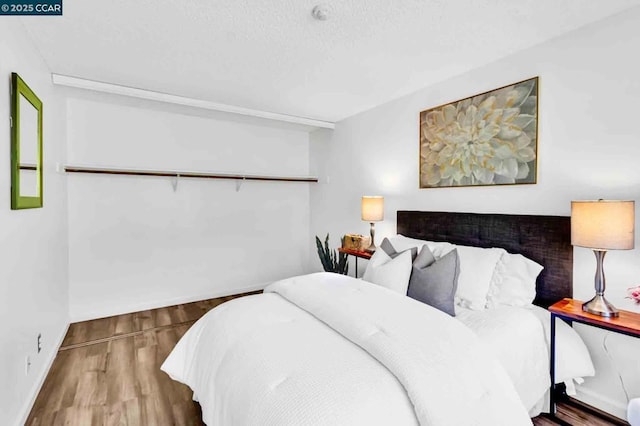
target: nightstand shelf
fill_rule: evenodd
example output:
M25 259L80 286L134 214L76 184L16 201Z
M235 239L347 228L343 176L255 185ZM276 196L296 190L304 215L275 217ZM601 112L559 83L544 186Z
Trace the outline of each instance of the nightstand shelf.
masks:
M550 411L551 415L555 415L555 397L554 392L555 384L555 338L556 318L585 324L613 332L619 333L638 338L640 335L640 314L628 311L620 310L618 317L603 317L586 312L582 310L582 301L571 299L564 299L547 308L551 314L550 371L552 387L550 394Z
M355 273L354 275L357 279L358 275L358 258L366 259L367 260L371 258L373 254L372 252L353 250L352 249L338 248L338 251L345 254L354 256L355 258Z
M582 323L591 325L600 328L621 333L635 337L640 337L640 314L628 311L621 310L618 317L607 318L582 311L582 301L571 299L564 299L549 307L549 311L557 317Z

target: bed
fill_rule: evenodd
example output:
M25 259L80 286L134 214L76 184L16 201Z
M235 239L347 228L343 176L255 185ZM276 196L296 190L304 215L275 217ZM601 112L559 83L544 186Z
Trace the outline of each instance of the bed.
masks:
M548 345L548 314L543 308L564 297L571 297L572 254L569 217L398 211L397 228L403 239L430 241L435 248L440 242L520 253L545 267L535 283L535 305L524 307L503 306L489 310L476 310L457 305L455 319L446 313L383 286L335 274L319 273L285 279L267 287L264 294L243 297L226 303L209 312L186 333L161 368L174 379L190 386L202 407L204 422L211 425L354 425L508 425L531 424L530 417L544 409L549 382ZM568 380L590 374L586 371L558 375ZM576 338L566 324L557 334Z

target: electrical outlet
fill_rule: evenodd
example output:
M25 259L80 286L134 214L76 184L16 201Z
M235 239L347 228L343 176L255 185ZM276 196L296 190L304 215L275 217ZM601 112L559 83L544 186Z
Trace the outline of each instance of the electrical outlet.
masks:
M40 332L37 337L37 353L40 353L42 349L42 335Z
M28 375L30 371L31 364L31 360L29 355L27 355L25 359L25 375Z

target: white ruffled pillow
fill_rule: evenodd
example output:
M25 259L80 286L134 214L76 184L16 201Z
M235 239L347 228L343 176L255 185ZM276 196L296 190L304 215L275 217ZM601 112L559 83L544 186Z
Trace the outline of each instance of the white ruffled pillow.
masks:
M474 310L484 310L487 303L487 299L492 278L497 264L501 257L506 251L500 248L484 248L454 245L458 252L460 263L460 273L458 279L458 285L456 295L456 304L462 307Z
M382 249L378 249L370 259L362 279L369 282L385 287L406 296L412 267L412 258L410 250L404 251L394 258L392 258L388 255ZM395 245L396 250L401 251Z
M543 269L542 266L520 254L512 254L505 252L496 265L489 289L487 300L486 308L494 308L501 305L525 307L531 304L535 298L536 294L536 281L538 276Z

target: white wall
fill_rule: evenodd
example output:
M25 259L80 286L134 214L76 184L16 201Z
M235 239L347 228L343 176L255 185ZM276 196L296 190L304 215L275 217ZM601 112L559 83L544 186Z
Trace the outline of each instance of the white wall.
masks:
M311 135L311 172L319 174L323 183L311 190L311 235L368 233L368 225L359 220L359 204L361 195L385 195L386 220L376 226L378 238L395 233L395 213L398 209L446 211L570 215L570 200L603 198L640 200L640 127L638 123L638 102L640 98L640 58L631 52L640 52L640 33L636 30L640 17L640 9L635 9L462 75L337 123L335 132L317 131ZM418 113L423 110L518 81L540 75L538 173L537 185L440 189L418 189ZM624 336L611 336L607 343L613 362L603 350L603 334L581 328L595 359L598 377L587 380L580 397L623 417L626 400L614 367L620 370L630 396L640 397L640 343ZM640 254L637 250L610 253L605 263L609 299L621 308L640 310L624 298L626 288L640 283ZM586 299L593 295L594 256L589 250L576 248L574 267L574 298ZM320 268L316 257L310 259L313 270ZM636 222L640 224L640 205L638 205ZM635 246L640 248L640 231Z
M70 312L73 320L81 320L257 289L277 279L303 273L308 264L309 206L309 183L245 182L237 193L235 181L181 179L174 193L170 178L122 177L95 175L68 175L68 188L70 267ZM280 175L308 175L309 135L307 129L278 127L259 121L255 122L167 107L149 102L136 102L116 97L80 94L68 91L68 163L110 167Z
M0 293L0 425L11 425L23 422L68 325L66 186L64 176L55 172L55 163L64 161L65 154L64 137L64 105L50 81L50 74L19 21L8 19L0 24L0 75L3 81L0 85L0 139L2 143L0 167L1 182L0 187ZM11 72L17 72L43 101L44 208L14 211L10 209L10 158L9 154L10 134L9 120L10 110L9 80ZM43 352L37 354L37 334L42 333ZM29 374L25 374L25 357L31 356L32 364Z

